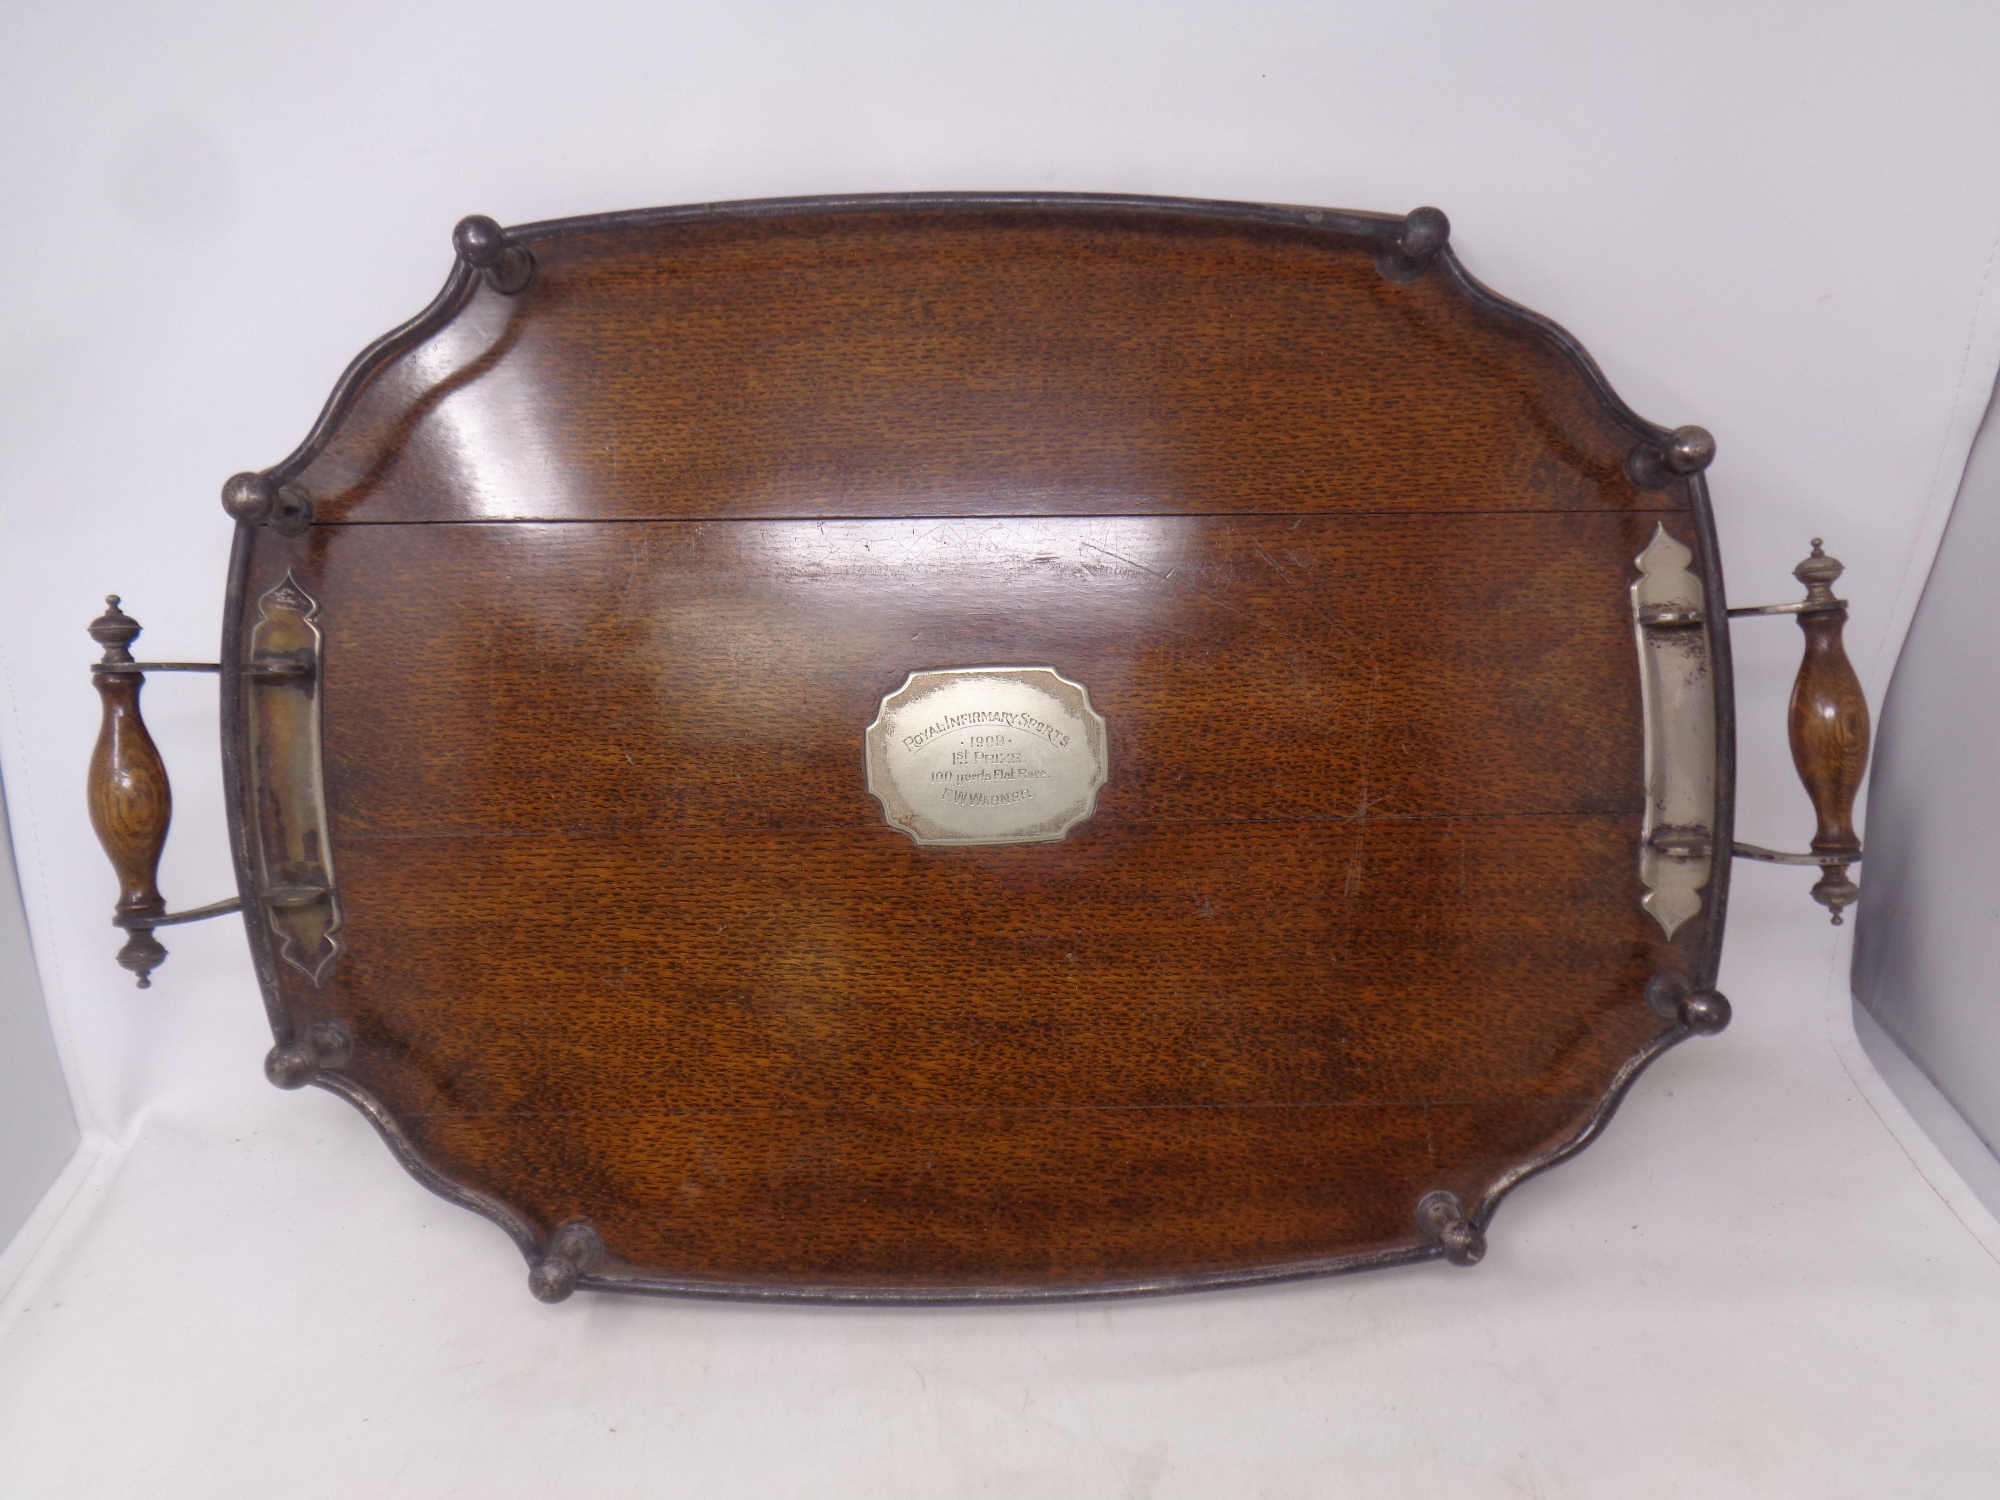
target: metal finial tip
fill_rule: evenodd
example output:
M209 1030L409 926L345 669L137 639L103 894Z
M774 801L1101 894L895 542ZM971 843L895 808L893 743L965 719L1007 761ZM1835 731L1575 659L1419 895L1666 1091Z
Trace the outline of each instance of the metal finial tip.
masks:
M1413 210L1394 226L1394 236L1383 244L1376 256L1377 270L1391 282L1408 283L1421 278L1446 246L1450 233L1450 219L1441 211L1429 205Z
M1809 891L1813 899L1829 909L1832 925L1844 925L1844 910L1855 903L1861 894L1858 884L1850 878L1844 865L1824 866L1822 877Z
M118 596L110 595L106 597L106 610L87 625L86 632L92 639L105 648L104 663L124 663L132 660L127 647L141 632L140 624L120 610Z
M1707 468L1713 461L1716 451L1715 439L1706 429L1689 423L1676 428L1670 435L1663 457L1666 467L1674 473L1685 475L1699 472Z
M127 941L116 956L118 964L136 976L138 989L150 988L150 976L169 956L164 946L158 941L151 928L137 927L128 930Z
M529 1284L532 1295L542 1302L552 1304L567 1300L576 1288L577 1270L566 1258L551 1255L535 1263L529 1273Z
M583 1221L572 1221L561 1228L552 1238L546 1253L531 1265L529 1283L532 1294L544 1303L556 1303L567 1299L576 1289L580 1277L593 1269L605 1258L604 1242L593 1227Z
M1448 241L1450 232L1449 218L1440 210L1429 205L1415 209L1406 216L1400 242L1401 249L1413 259L1426 261L1435 256Z
M1728 1027L1733 1015L1733 1008L1726 997L1715 991L1695 991L1686 995L1678 1007L1679 1019L1695 1035L1715 1035Z
M224 483L221 494L223 508L234 519L246 525L260 525L270 518L275 502L276 492L270 481L260 472L248 471L234 475Z
M470 264L483 268L496 265L506 247L505 233L495 220L483 215L470 215L459 222L453 235L455 249Z
M1814 556L1818 556L1823 555L1823 539L1818 537L1814 537L1811 542Z

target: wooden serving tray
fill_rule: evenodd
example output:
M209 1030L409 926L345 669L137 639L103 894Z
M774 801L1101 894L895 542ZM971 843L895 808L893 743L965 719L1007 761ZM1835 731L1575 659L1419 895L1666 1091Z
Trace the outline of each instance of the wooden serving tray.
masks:
M1475 283L1445 243L1444 217L1089 196L942 195L713 205L458 232L459 263L434 305L359 357L298 452L225 492L237 521L221 680L241 896L277 1039L271 1077L351 1099L427 1186L495 1220L523 1247L539 1296L587 1289L832 1300L979 1300L1168 1291L1480 1254L1493 1209L1516 1183L1587 1144L1650 1058L1728 1016L1713 990L1731 850L1729 656L1698 428L1669 432L1633 415L1567 334Z

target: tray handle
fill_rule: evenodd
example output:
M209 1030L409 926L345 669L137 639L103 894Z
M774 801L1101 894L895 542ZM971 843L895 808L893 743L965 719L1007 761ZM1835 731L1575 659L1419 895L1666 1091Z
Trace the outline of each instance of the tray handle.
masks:
M1730 609L1729 617L1795 614L1804 636L1804 655L1789 702L1788 731L1795 767L1811 800L1818 826L1808 854L1788 854L1738 842L1735 855L1765 862L1818 866L1821 873L1810 894L1831 912L1833 925L1841 925L1843 909L1858 900L1860 888L1847 871L1862 859L1862 843L1853 825L1853 806L1870 756L1871 718L1858 678L1844 649L1843 635L1849 604L1833 594L1833 583L1845 572L1842 562L1825 554L1822 539L1813 538L1811 554L1794 569L1794 575L1808 590L1798 603Z
M145 663L134 661L129 647L143 627L122 611L118 595L109 595L105 612L91 623L87 632L103 649L102 659L91 666L92 682L101 700L102 719L86 782L91 822L121 884L112 924L128 933L116 961L137 976L138 988L150 988L150 973L166 960L167 951L154 935L154 929L220 915L241 909L236 898L180 913L169 913L157 885L157 870L171 821L172 797L167 769L141 715L140 696L148 671L218 672L220 665L207 663Z

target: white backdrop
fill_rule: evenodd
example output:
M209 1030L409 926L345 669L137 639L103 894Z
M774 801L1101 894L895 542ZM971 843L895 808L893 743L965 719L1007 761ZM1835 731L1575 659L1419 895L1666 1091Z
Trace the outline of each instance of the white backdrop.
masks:
M1981 1494L2000 1486L1988 1391L2000 1376L2000 1238L1860 1060L1845 1013L1844 954L1793 871L1740 867L1727 970L1738 1026L1656 1068L1605 1142L1508 1203L1477 1273L1430 1267L1304 1287L1111 1307L901 1315L588 1300L541 1309L500 1233L408 1184L359 1119L331 1098L269 1091L257 1069L269 1039L239 930L227 921L164 933L174 956L144 995L111 963L110 881L78 795L95 723L83 626L112 589L146 625L143 655L212 656L230 531L214 498L221 479L289 452L352 353L427 302L448 269L450 225L474 210L507 221L701 199L871 190L1049 188L1447 210L1473 273L1575 331L1640 413L1717 433L1713 493L1735 602L1794 597L1789 570L1814 534L1848 562L1854 659L1878 702L2000 358L1998 10L1986 5L1124 5L211 4L17 4L0 17L0 194L8 229L0 331L0 751L44 984L88 1149L3 1264L16 1289L0 1309L0 1450L33 1495L1382 1495ZM176 775L177 824L162 874L172 904L228 893L211 681L162 677L147 689L149 718ZM1797 848L1810 827L1781 731L1798 633L1774 622L1738 627L1743 838Z

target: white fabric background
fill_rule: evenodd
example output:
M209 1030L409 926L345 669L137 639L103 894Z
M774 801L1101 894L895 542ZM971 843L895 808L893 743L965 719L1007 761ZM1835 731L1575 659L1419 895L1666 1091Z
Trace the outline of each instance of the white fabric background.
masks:
M95 723L83 627L108 589L123 593L157 658L213 653L228 540L218 483L290 451L348 357L433 295L463 212L513 221L657 203L858 189L1035 188L1166 193L1397 210L1438 203L1475 275L1573 329L1642 414L1714 429L1717 516L1736 602L1793 597L1788 570L1816 534L1850 564L1851 650L1878 702L2000 358L1998 12L1985 5L1430 5L17 5L0 17L0 195L8 229L0 324L0 751L44 984L88 1146L0 1269L0 1493L40 1496L993 1495L1990 1496L2000 1485L2000 1234L1886 1092L1853 1043L1841 947L1791 871L1740 867L1725 978L1739 1022L1657 1066L1602 1144L1509 1201L1487 1262L1149 1304L928 1313L763 1309L590 1298L542 1309L500 1232L417 1189L338 1100L270 1091L257 1069L269 1041L239 930L226 921L165 934L174 957L144 995L111 963L110 882L78 795ZM162 677L146 693L179 803L162 883L177 906L228 892L210 682ZM1809 827L1781 731L1797 631L1771 621L1738 627L1744 839L1796 848Z

